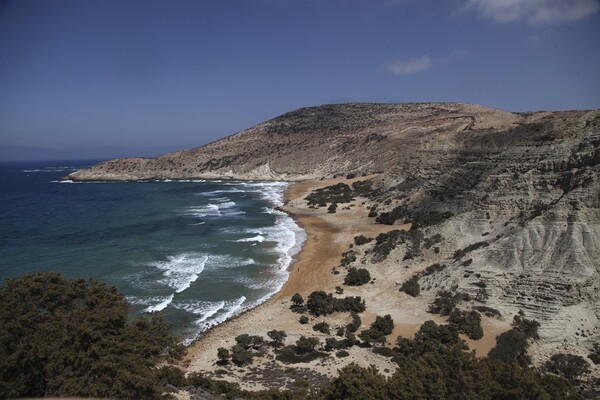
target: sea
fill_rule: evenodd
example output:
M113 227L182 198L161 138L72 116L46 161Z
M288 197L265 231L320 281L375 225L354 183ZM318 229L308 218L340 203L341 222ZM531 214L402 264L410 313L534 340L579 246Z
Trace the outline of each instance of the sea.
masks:
M131 305L132 317L158 312L169 322L185 344L189 344L209 328L260 304L279 291L288 278L288 268L307 236L291 217L277 209L283 202L283 194L289 183L281 182L198 180L130 182L111 183L101 182L80 183L60 180L71 172L95 164L98 160L69 161L0 163L0 282L39 271L55 271L68 278L90 278L117 287Z

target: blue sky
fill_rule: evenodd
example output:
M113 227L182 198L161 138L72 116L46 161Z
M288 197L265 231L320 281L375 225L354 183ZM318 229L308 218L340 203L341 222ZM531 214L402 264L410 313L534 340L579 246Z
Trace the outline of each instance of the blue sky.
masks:
M128 149L130 155L192 147L215 140L295 108L336 102L409 102L454 101L473 103L514 111L600 108L600 0L202 0L1 0L0 5L0 145L66 149L97 148Z

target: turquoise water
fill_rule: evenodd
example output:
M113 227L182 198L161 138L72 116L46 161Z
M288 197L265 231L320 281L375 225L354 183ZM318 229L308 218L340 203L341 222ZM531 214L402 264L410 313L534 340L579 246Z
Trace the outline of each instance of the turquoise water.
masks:
M281 203L287 183L272 182L200 181L110 183L61 183L59 179L74 170L94 163L87 161L0 164L0 280L37 271L57 271L70 278L93 278L117 287L131 302L133 315L159 311L174 326L174 330L189 342L205 329L264 301L279 289L287 279L291 258L299 249L304 239L304 233L289 216L274 209Z

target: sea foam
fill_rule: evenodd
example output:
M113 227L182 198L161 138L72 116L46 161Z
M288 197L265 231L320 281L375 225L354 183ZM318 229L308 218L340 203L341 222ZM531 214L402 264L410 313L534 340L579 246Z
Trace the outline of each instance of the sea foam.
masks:
M170 287L174 288L176 293L180 293L189 288L192 283L197 280L199 275L204 269L208 256L204 255L198 256L197 254L187 253L174 256L169 256L166 261L153 262L151 265L162 271L165 278L161 281Z

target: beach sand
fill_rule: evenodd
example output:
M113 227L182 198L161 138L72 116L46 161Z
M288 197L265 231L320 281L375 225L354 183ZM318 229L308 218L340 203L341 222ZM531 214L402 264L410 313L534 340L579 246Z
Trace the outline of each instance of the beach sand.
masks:
M393 346L397 336L413 337L424 321L429 320L444 324L445 318L427 313L429 300L418 297L414 298L398 291L397 282L402 282L414 274L414 269L394 268L394 259L368 267L374 282L358 287L350 287L342 285L344 273L336 275L332 273L333 268L339 267L343 251L347 251L354 237L361 234L370 237L394 229L407 229L411 226L392 226L375 224L374 219L367 217L368 211L363 199L357 198L352 204L339 204L337 213L329 214L324 208L312 209L307 206L304 197L317 188L331 185L340 182L349 183L353 180L335 179L334 180L306 181L294 184L286 192L286 204L282 209L291 214L299 225L306 231L307 240L290 267L290 276L283 288L268 301L261 305L204 333L198 341L189 347L185 363L187 372L199 372L216 378L239 383L242 388L249 390L290 387L300 375L309 382L318 382L335 376L340 368L352 361L364 367L374 363L383 374L389 375L395 371L395 365L386 358L374 354L368 349L355 346L349 350L350 357L338 358L334 356L312 362L287 365L275 361L273 354L255 358L250 366L241 369L230 364L223 366L217 364L217 351L219 347L231 348L239 334L259 335L268 340L267 332L274 329L286 331L287 335L286 344L293 344L301 335L318 337L322 343L330 336L313 331L312 327L315 323L326 320L332 326L332 335L338 326L343 326L350 322L349 313L337 313L325 318L310 317L310 323L303 325L298 322L299 315L290 311L290 297L298 292L306 299L311 292L318 290L334 293L336 285L344 287L344 295L361 296L366 302L367 310L361 314L362 326L367 327L374 321L376 316L390 314L395 322L395 329L388 339L388 346ZM485 355L495 345L495 336L509 328L505 322L483 317L484 339L466 342L480 356Z

